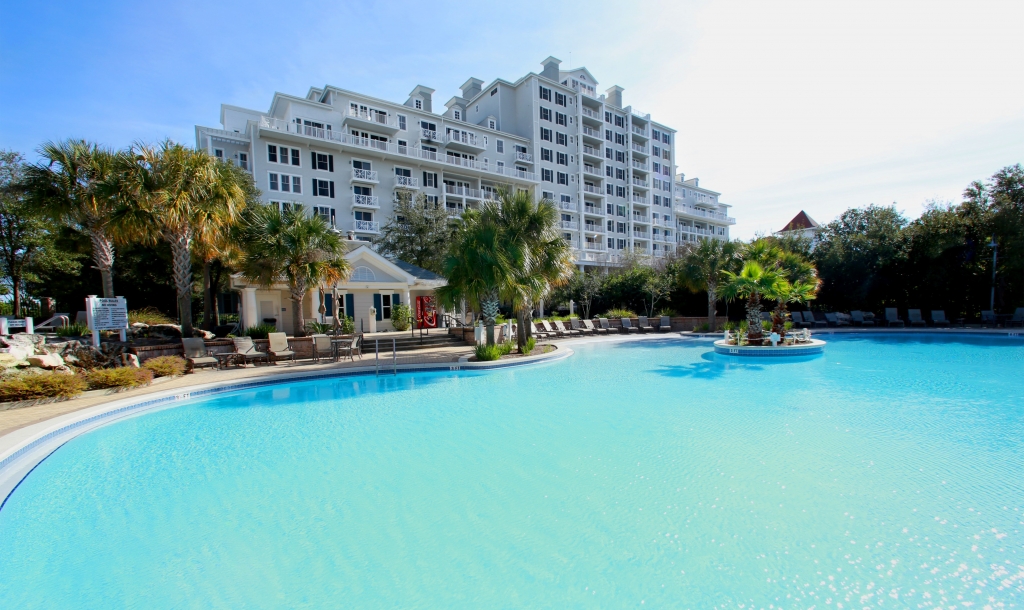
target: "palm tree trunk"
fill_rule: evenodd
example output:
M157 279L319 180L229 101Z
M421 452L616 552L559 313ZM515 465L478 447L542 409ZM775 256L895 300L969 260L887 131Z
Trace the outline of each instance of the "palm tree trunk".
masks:
M713 283L709 283L707 287L708 307L708 323L710 332L716 332L716 320L717 286Z
M747 334L748 340L755 341L761 340L763 336L763 330L761 324L761 310L760 295L756 293L752 293L748 298L747 309L747 315L748 327Z
M520 354L524 351L527 339L527 334L526 311L521 307L516 313L518 331L517 332L517 344Z
M304 317L302 309L302 302L306 292L306 286L297 284L291 287L291 296L293 303L292 319L294 328L293 335L297 337L305 336L304 329Z
M178 309L182 333L182 337L189 338L193 336L191 291L192 291L191 256L191 230L186 230L167 236L171 246L173 269L173 277L177 293Z
M88 232L91 242L94 266L101 274L103 294L104 298L115 298L113 284L112 273L112 269L114 261L114 251L113 244L101 230L97 229L90 229Z
M204 307L203 328L209 331L213 331L217 324L216 313L216 296L213 288L212 275L212 260L207 260L203 262L203 285Z

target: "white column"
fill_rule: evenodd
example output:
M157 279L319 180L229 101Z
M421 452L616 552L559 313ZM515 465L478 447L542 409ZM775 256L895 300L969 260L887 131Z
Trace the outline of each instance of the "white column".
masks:
M258 324L258 309L256 297L256 287L243 287L243 297L242 326L247 328Z

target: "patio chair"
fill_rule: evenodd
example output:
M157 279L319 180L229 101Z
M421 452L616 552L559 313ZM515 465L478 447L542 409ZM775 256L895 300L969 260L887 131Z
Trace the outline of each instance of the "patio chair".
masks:
M1020 326L1024 327L1024 307L1018 307L1013 315L1006 323L1006 327L1016 326Z
M244 367L249 361L253 361L254 365L259 360L269 363L268 354L256 350L253 340L249 337L240 337L231 339L235 348L236 360L240 358Z
M843 313L838 311L835 315L838 321L838 326L842 327L845 326L850 326L851 322L849 314Z
M989 324L992 328L997 326L997 318L995 312L992 310L983 310L981 313L981 326L983 327Z
M620 319L621 323L621 332L628 334L631 332L639 332L639 328L631 326L631 319L624 317Z
M863 312L859 310L851 310L851 316L852 324L856 326L874 326L875 322L872 320L865 319Z
M318 363L323 358L333 358L331 343L331 337L325 334L312 334L313 360Z
M543 330L548 333L549 336L560 336L560 333L552 327L552 325L546 320L541 320L540 323Z
M806 322L812 327L827 327L828 323L823 313L817 312L805 311L803 315Z
M588 328L583 324L580 319L576 318L570 318L570 325L572 329L577 331L581 334L586 335L592 335L596 333L596 329Z
M658 328L658 332L671 332L671 321L670 316L660 316L660 322Z
M923 320L920 309L908 309L908 319L912 327L913 326L926 326L926 322Z
M189 365L189 370L194 371L197 367L210 366L219 367L219 362L217 358L210 355L207 350L203 338L183 338L182 342L184 357Z
M950 326L950 322L945 315L944 310L931 310L931 318L933 326L939 327L940 326Z
M599 322L601 329L606 333L610 333L612 329L607 318L599 318Z
M295 352L291 348L288 342L286 333L282 332L268 333L269 345L268 350L269 355L274 363L282 359L290 359L294 364L295 356Z
M342 345L338 346L338 357L343 358L347 355L349 360L354 360L357 355L361 361L363 358L363 336L361 333L351 338L352 342L347 345Z
M839 327L839 320L836 313L829 312L825 312L825 316L828 326L833 327Z
M649 321L647 316L638 316L638 324L640 332L655 331L654 327L650 325Z
M581 335L582 331L577 330L573 329L567 329L561 321L555 321L553 322L556 333L560 336L568 336Z
M608 334L609 330L608 328L596 327L592 321L592 320L587 319L582 321L582 325L583 324L585 328L592 330L594 334Z
M550 333L538 329L535 323L531 321L531 335L541 339L548 337Z
M803 313L799 311L790 311L791 318L794 328L803 328L807 327L807 323L805 321L803 317Z
M905 325L904 321L899 317L897 308L885 308L885 319L887 327L904 327Z

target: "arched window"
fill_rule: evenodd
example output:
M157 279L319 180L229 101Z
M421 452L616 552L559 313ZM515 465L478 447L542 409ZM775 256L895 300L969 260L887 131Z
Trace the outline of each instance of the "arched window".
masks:
M349 282L357 282L361 281L366 282L371 282L376 281L373 270L365 266L359 266L354 269Z

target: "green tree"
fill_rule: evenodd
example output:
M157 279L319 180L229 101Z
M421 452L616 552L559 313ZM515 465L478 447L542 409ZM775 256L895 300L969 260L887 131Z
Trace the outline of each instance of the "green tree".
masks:
M262 205L254 206L247 211L238 234L244 251L241 266L243 275L247 280L268 287L284 278L293 302L292 317L295 336L304 335L305 323L301 302L308 291L323 284L332 285L347 278L351 271L351 266L345 257L346 249L342 238L318 215L309 214L304 206L296 203L283 213L276 206Z
M716 332L716 306L719 296L719 287L725 271L735 271L740 261L738 255L739 247L736 242L726 242L716 239L702 238L695 244L688 244L679 265L677 279L681 285L694 292L706 291L707 295L708 321L710 332Z
M80 231L89 237L92 249L93 266L100 272L104 297L114 297L113 279L114 247L110 223L116 204L116 194L109 186L116 170L119 154L82 140L66 140L57 143L47 142L39 150L44 162L27 166L24 173L25 187L29 198L45 215Z
M570 299L579 305L583 318L589 318L594 300L600 296L603 285L603 278L601 274L593 271L589 273L576 269L566 283L553 293L551 299L553 303L567 303Z
M747 298L746 313L748 325L748 338L752 341L759 341L762 337L761 312L762 308L761 301L762 297L777 294L780 284L786 280L773 268L766 268L754 260L747 260L738 274L724 270L723 275L726 281L722 293L729 298L738 297Z
M15 316L20 316L23 294L23 287L26 282L38 281L40 274L52 269L61 268L77 272L79 267L78 257L57 247L58 227L39 213L35 205L27 196L23 183L25 164L21 155L11 151L0 150L0 271L9 286L9 292L12 296L12 311Z
M179 318L183 337L191 337L193 333L192 298L193 283L192 270L193 245L197 237L220 227L232 225L247 202L247 191L240 172L202 151L166 141L157 147L139 146L120 158L114 189L118 196L119 204L112 216L112 222L125 239L147 243L167 242L171 249Z
M380 253L408 262L439 274L444 266L444 259L456 231L445 207L437 203L429 203L425 194L420 192L414 199L412 192L401 190L395 192L394 214L382 229L378 247Z

